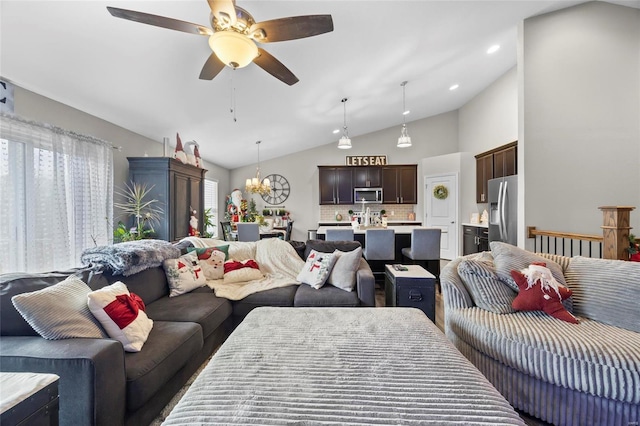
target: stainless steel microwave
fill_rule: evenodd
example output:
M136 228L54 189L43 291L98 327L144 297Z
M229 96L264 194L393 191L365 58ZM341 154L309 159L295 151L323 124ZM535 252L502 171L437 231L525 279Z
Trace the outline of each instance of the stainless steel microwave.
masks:
M354 203L382 203L382 188L354 188Z

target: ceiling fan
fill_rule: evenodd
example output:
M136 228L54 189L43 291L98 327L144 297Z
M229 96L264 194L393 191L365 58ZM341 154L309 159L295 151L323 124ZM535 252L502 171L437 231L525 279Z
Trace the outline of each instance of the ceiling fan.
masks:
M293 85L299 81L293 73L277 59L256 44L291 40L309 37L333 31L333 23L331 15L313 15L288 17L265 21L256 23L251 14L244 9L235 5L235 0L207 0L211 10L210 20L212 28L171 18L107 6L110 14L115 17L160 27L209 37L209 44L213 52L205 62L199 77L204 80L211 80L226 66L236 69L254 63L276 78L289 85Z

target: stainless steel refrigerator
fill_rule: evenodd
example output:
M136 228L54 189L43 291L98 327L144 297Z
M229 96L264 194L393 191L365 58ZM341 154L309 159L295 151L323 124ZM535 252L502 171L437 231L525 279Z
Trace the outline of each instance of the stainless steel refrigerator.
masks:
M489 208L489 241L502 241L513 245L517 245L517 175L500 178L492 179L488 181Z

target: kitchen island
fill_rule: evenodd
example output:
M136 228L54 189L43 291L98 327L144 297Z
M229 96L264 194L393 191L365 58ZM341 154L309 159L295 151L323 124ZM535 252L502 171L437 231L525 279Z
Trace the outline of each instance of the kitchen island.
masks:
M393 263L403 263L401 249L407 247L411 247L411 233L413 229L420 228L422 226L410 225L399 225L395 226L390 224L386 229L393 229L395 232L395 259ZM354 239L359 242L364 248L365 244L365 229L354 229ZM326 230L334 227L330 226L320 226L317 230L317 235L318 239L325 240ZM392 263L391 261L386 263Z
M425 227L414 225L395 225L389 224L386 228L395 230L395 259L387 261L367 261L374 273L383 274L385 269L385 264L400 263L412 263L409 261L404 262L401 250L406 247L411 247L412 230L418 228L423 228ZM439 260L423 262L426 269L437 276L439 272ZM362 246L365 247L365 229L354 229L354 240L359 241ZM335 229L334 226L320 226L317 230L317 239L325 239L327 229Z

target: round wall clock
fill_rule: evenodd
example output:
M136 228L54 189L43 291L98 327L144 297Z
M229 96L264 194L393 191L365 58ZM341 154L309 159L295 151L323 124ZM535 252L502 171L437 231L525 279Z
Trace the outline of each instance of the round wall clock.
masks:
M277 174L271 174L265 177L269 179L271 187L271 192L266 194L262 195L263 200L271 205L276 205L284 203L290 195L290 186L288 180L284 176Z

